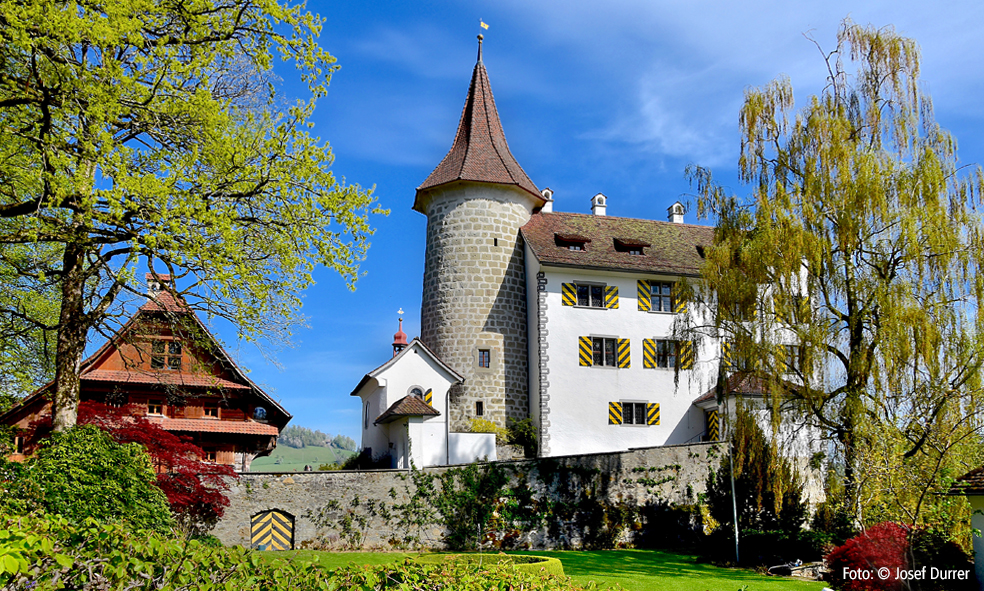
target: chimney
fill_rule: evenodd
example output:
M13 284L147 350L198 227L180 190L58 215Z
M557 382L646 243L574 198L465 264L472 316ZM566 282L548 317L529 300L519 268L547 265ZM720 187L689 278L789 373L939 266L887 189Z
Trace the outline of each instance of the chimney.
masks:
M399 319L399 328L398 332L394 334L394 341L392 345L393 349L393 357L394 357L407 347L407 336L402 329L402 316ZM398 312L401 316L403 313L402 308Z
M682 203L678 201L668 208L668 221L679 224L684 224L684 217L685 209Z
M606 196L601 193L597 193L591 200L592 207L591 205L592 214L598 216L606 216Z
M541 194L545 202L540 211L547 213L553 212L553 197L552 199L553 192L550 188L546 188L541 191Z

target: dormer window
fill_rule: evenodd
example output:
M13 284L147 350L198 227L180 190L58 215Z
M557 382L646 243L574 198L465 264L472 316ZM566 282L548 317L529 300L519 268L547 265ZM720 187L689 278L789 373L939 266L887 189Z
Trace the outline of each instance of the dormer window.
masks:
M582 251L586 250L586 244L592 241L588 237L572 234L555 233L555 242L558 247L567 249L573 251Z
M642 256L646 247L650 246L650 244L642 241L629 239L618 239L617 237L614 241L614 245L615 251L632 255Z

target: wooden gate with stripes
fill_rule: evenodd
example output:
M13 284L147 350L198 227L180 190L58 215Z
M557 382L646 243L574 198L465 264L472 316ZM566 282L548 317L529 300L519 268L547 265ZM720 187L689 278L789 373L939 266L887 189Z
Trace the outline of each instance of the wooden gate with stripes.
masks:
M268 550L291 550L294 546L294 517L286 512L274 509L258 513L251 518L251 545L253 549Z

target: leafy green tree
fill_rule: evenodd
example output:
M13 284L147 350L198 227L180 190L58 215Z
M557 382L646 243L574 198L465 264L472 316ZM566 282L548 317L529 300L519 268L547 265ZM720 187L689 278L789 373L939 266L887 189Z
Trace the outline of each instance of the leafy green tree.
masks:
M704 248L703 283L693 286L691 296L707 305L706 324L686 327L696 337L728 338L736 357L775 383L786 377L803 385L775 403L797 403L835 442L844 470L845 503L857 523L863 521L863 466L875 443L891 439L880 451L893 455L898 466L910 458L933 456L932 463L973 440L980 427L982 345L978 335L984 320L978 300L984 292L984 228L975 209L981 205L984 178L979 167L961 168L954 138L935 122L931 99L921 88L918 44L886 28L863 27L846 20L838 33L836 50L824 56L829 73L823 90L794 112L793 87L786 77L747 92L740 116L741 143L740 176L752 189L747 200L726 193L704 168L688 170L697 191L699 214L717 218L715 244Z
M62 515L78 523L89 517L102 521L125 521L135 528L166 531L173 523L167 498L157 484L157 479L149 457L143 446L135 443L121 444L113 440L112 436L93 425L82 425L56 434L42 442L41 447L27 462L19 472L19 495L29 494L36 497L32 500L48 513ZM8 499L7 503L16 504L16 499Z
M332 440L331 445L336 448L351 451L357 451L357 444L352 438L339 434Z
M333 157L329 146L308 132L316 100L325 95L335 59L316 42L322 20L302 8L267 0L176 2L170 0L82 2L0 0L0 271L40 285L57 285L60 308L54 321L2 300L0 314L56 334L54 424L57 431L75 424L79 385L78 371L89 330L102 328L127 298L144 292L139 269L172 276L186 291L163 285L172 296L183 295L191 308L234 321L242 337L286 333L317 263L335 270L352 286L371 233L367 215L378 211L369 192L340 183L328 169ZM275 95L271 67L275 57L294 62L309 95L291 104ZM37 249L56 256L20 257L17 248Z

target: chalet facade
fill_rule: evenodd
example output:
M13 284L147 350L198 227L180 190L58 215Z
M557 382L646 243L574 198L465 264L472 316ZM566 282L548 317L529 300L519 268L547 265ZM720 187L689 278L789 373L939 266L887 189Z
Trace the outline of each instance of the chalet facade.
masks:
M156 280L148 273L148 300L112 338L82 364L80 375L80 399L125 407L135 414L158 424L165 430L188 439L205 451L205 460L232 466L238 471L248 471L253 458L269 454L275 447L280 432L292 417L287 411L247 377L194 313L161 285L170 281L170 276L158 275ZM49 383L0 415L0 423L20 428L13 460L21 460L30 454L47 432L44 426L50 423L53 383Z

